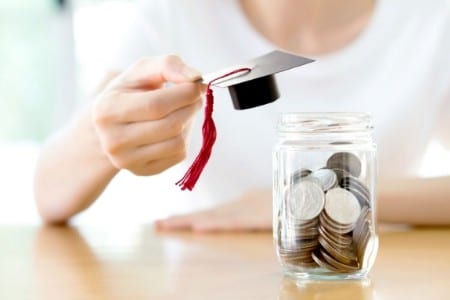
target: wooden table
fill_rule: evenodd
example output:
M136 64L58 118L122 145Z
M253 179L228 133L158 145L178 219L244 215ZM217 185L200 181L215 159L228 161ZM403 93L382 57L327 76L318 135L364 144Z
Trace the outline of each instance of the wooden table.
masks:
M282 276L281 270L275 257L271 235L267 233L243 234L193 234L187 233L165 234L155 232L150 225L137 228L96 228L44 227L40 228L24 227L0 227L0 299L84 299L332 299L450 299L450 229L382 230L380 234L380 248L377 260L368 281L329 282L298 284Z

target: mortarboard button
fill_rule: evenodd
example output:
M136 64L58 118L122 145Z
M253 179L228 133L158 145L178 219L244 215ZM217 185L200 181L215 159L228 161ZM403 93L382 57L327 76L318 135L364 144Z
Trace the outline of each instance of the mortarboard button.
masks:
M250 68L250 71L241 72L213 83L214 86L227 87L231 96L233 102L234 108L239 110L251 108L270 103L278 99L280 95L277 86L274 74L313 62L314 60L276 50L262 56L255 58L237 66L228 69ZM223 71L210 74L202 77L202 81L206 83L215 78L217 74L223 74L227 71Z

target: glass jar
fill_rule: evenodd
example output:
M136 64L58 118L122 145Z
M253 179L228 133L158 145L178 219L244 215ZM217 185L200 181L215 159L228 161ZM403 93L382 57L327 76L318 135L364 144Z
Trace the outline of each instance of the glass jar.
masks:
M273 162L273 231L277 254L286 275L300 279L353 279L364 278L373 265L378 247L378 238L375 231L376 149L372 136L373 127L370 115L362 113L285 113L280 115L278 123L278 142L274 149Z

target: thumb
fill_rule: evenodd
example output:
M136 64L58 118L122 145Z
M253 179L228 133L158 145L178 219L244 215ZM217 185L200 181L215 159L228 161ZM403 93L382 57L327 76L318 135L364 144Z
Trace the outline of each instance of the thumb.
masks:
M167 56L146 58L141 59L134 64L123 73L122 73L117 83L123 87L132 88L142 88L151 89L160 87L167 82L179 83L184 82L192 82L201 78L200 72L185 64L180 57L173 55L165 55Z

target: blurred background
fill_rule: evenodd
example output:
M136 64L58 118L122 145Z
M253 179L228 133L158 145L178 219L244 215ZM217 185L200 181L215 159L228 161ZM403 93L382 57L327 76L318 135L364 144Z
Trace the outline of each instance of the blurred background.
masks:
M81 0L41 0L37 1L19 0L0 0L0 224L26 224L40 222L33 203L32 188L32 178L35 162L41 145L44 140L69 120L71 115L84 103L92 99L92 92L105 70L105 55L108 51L108 39L112 39L119 29L115 24L116 18L126 18L128 9L133 5L133 1ZM126 218L130 223L162 217L169 211L184 210L189 205L177 202L175 210L172 206L174 202L160 203L145 200L145 178L136 178L124 172L121 185L112 185L105 195L82 218L97 223ZM438 175L449 162L433 162L433 153L444 151L437 145L431 145L428 157L424 163L423 175ZM118 203L127 201L130 212L125 214L120 210L124 208Z
M41 145L47 137L69 121L71 116L82 104L92 100L92 92L104 74L108 40L113 38L121 29L116 25L118 17L124 23L134 1L72 0L41 0L37 1L19 0L0 0L0 224L23 224L38 223L39 219L34 205L32 191L32 180L35 164ZM145 196L145 178L136 178L124 171L120 176L121 185L112 185L103 198L108 198L107 203L101 199L85 214L74 222L109 222L118 218L126 218L131 223L163 216L172 208L157 207L163 205L149 201L142 201ZM127 201L131 213L122 213L123 201ZM99 218L106 209L109 213ZM175 210L184 208L182 203Z

